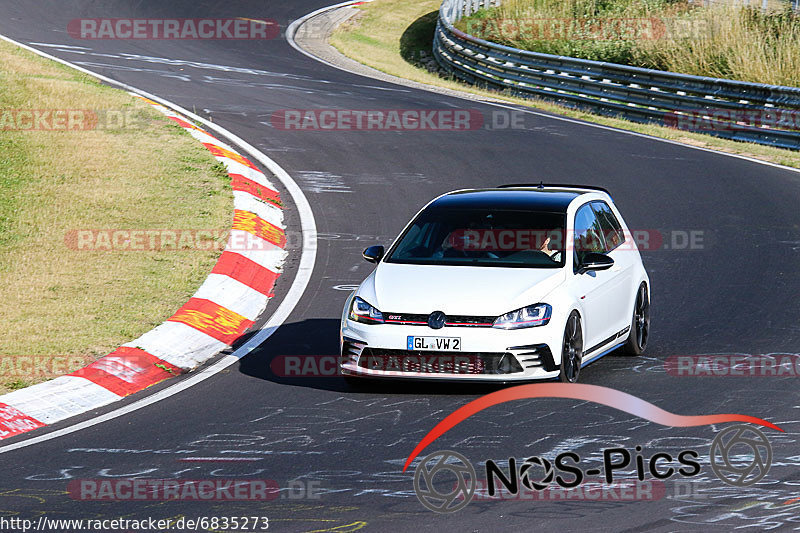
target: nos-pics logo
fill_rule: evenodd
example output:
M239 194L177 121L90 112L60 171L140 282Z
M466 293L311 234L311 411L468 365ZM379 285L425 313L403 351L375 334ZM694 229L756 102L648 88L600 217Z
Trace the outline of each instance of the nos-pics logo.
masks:
M587 474L604 474L607 483L613 483L613 471L636 466L638 480L644 480L647 471L655 479L665 479L679 472L683 476L699 475L701 465L693 460L700 456L696 451L686 450L678 454L683 465L693 467L677 469L670 466L673 456L663 452L654 453L647 458L638 455L632 460L633 453L623 448L603 449L603 469L580 469L580 456L571 451L558 455L555 468L549 460L541 457L532 457L518 465L512 457L508 462L510 468L504 474L493 460L486 461L486 481L489 485L489 494L494 495L497 489L496 480L507 491L516 495L523 486L530 490L542 491L548 489L555 481L563 490L580 485ZM427 508L438 513L448 513L460 510L471 502L478 487L477 471L466 457L454 451L437 451L423 458L416 467L414 478L414 488L419 501ZM767 475L772 462L772 451L770 443L762 432L749 425L736 425L719 432L712 442L709 454L711 469L720 480L729 485L743 487L752 485ZM539 480L532 476L532 465L538 465L544 473Z
M710 466L719 479L728 484L741 487L754 484L766 475L772 463L772 449L765 435L753 426L760 426L783 432L782 428L766 420L742 414L684 415L671 413L628 393L597 385L554 383L542 383L511 387L482 396L460 407L442 420L424 436L405 461L403 468L404 473L427 446L466 419L490 407L521 399L542 398L565 398L601 404L667 427L693 427L732 422L745 423L722 430L712 442L709 457ZM552 463L549 458L531 457L518 465L515 458L509 458L507 469L490 459L485 462L489 496L494 496L496 480L513 494L520 494L520 484L536 494L551 487L553 482L563 489L578 487L590 476L603 476L606 486L613 482L614 472L634 468L640 482L648 476L660 481L674 476L692 477L700 473L699 453L694 450L682 450L675 456L664 451L653 453L636 446L634 450L613 448L603 450L603 468L583 469L577 452L564 452L555 457ZM424 506L436 512L454 512L466 506L473 498L480 483L474 468L464 456L452 451L441 451L429 455L420 461L415 470L414 485L417 496ZM535 472L543 470L544 474L539 479Z

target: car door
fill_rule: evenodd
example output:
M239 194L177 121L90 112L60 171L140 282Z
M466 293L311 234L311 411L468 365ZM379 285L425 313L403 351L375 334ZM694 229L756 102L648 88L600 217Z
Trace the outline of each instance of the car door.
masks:
M613 267L607 270L580 272L579 268L584 256L590 252L604 253L606 249L605 236L591 203L585 203L576 212L574 222L574 241L573 256L574 260L573 277L573 285L577 297L583 308L583 319L585 333L584 346L584 355L591 356L592 351L610 341L617 333L618 318L614 315L619 313L616 290L619 272Z
M614 324L612 330L618 332L629 326L631 322L631 310L632 300L630 295L633 288L633 274L635 261L638 256L626 242L624 233L619 222L609 205L604 201L593 201L591 204L604 237L605 253L614 260L614 264L610 271L612 275L608 281L610 290L612 294L609 303L609 310Z

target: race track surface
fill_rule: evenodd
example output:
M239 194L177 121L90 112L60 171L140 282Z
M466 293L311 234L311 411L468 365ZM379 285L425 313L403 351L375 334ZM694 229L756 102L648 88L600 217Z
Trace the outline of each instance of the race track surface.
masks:
M426 132L283 131L270 125L273 112L285 109L467 109L480 111L490 122L496 107L393 85L340 71L301 55L284 41L75 40L66 31L69 20L85 17L173 18L243 17L276 19L282 26L326 4L323 0L231 2L141 0L136 2L3 1L0 33L208 116L277 161L299 183L312 205L319 233L319 249L312 281L290 318L266 343L231 369L154 405L75 433L0 455L0 516L67 518L267 516L274 531L462 531L583 530L730 531L738 527L800 529L798 505L783 503L800 495L798 377L679 377L666 374L664 364L669 356L703 354L797 354L800 341L800 173L651 139L530 114L523 115L524 129ZM678 414L742 413L766 419L784 428L786 434L765 430L773 446L773 467L763 482L748 488L729 487L717 479L705 463L690 496L672 497L687 486L665 480L663 497L650 501L480 501L454 514L440 515L423 508L413 492L412 469L403 474L402 465L421 438L448 413L493 388L437 385L388 384L353 391L338 377L284 379L271 371L270 362L280 355L337 355L339 315L348 292L338 286L359 284L372 268L360 256L365 246L389 243L413 214L432 197L452 189L538 181L606 186L632 229L657 231L671 239L693 231L703 235L701 249L658 249L642 253L652 284L652 336L646 354L637 360L611 354L581 371L581 382L616 388ZM455 449L479 466L485 460L576 452L590 465L599 465L603 447L642 445L645 455L693 448L706 458L717 427L669 428L597 404L558 399L539 399L509 403L484 411L458 426L426 450ZM82 501L67 494L70 480L131 478L165 479L271 479L286 490L272 502ZM302 487L317 487L319 498L295 498ZM279 299L293 278L290 265L276 292ZM291 205L287 207L287 226L298 220Z

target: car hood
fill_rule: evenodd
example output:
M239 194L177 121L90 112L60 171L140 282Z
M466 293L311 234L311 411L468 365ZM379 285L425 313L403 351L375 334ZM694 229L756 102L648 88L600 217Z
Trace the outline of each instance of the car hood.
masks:
M470 266L417 265L381 263L362 284L357 294L383 312L426 314L436 310L452 315L497 316L522 307L542 302L546 295L564 281L564 269L478 267Z

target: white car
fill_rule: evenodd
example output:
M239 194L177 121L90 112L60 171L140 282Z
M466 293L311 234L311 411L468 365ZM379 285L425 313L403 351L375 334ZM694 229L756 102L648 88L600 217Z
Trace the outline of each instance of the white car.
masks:
M438 197L426 205L403 230L386 254L382 245L365 249L364 258L378 265L346 301L340 325L341 373L351 384L363 377L512 381L557 378L564 382L576 382L581 368L617 348L632 356L643 352L649 335L649 280L633 237L606 190L581 186L510 185L489 189L457 190Z

